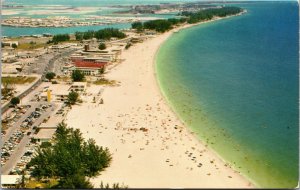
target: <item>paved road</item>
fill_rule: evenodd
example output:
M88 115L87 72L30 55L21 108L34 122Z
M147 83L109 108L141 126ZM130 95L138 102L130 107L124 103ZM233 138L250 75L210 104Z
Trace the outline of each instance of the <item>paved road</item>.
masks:
M21 99L25 97L27 95L32 91L36 89L42 82L41 79L37 80L32 86L32 87L17 95L15 96L18 97ZM1 105L1 108L2 114L6 112L9 108L10 102L6 102L5 104Z
M26 74L30 74L33 72L35 72L37 74L44 75L53 68L54 64L55 61L60 58L67 56L71 54L77 50L78 49L70 49L63 50L60 52L55 52L47 54L45 54L38 58L34 63L27 67L26 66L22 72Z
M56 62L60 59L64 57L68 56L72 54L79 49L71 49L69 50L64 52L60 54L55 56L51 59L50 58L49 63L47 67L46 68L47 71L54 71L55 69L55 64L56 66L55 62Z
M2 174L7 175L13 169L24 154L27 151L26 146L30 141L31 137L27 135L27 132L31 132L32 135L34 131L31 127L25 134L20 143L16 146L15 150L2 168ZM44 119L50 116L58 106L54 104L51 105L53 106L49 108L48 107L46 111L42 113L41 117L40 117L34 122L32 126L38 126L42 123Z
M42 82L44 78L45 80L45 74L49 71L53 70L55 61L58 59L71 54L77 50L78 49L67 49L69 50L65 50L60 53L56 53L46 54L40 57L34 64L29 67L25 68L22 72L24 74L28 74L32 73L33 69L37 68L37 69L36 73L42 75L41 79L36 82L32 87L27 90L23 92L16 96L19 97L21 99L25 97L27 95L32 91L35 90ZM6 112L9 108L10 103L7 103L1 106L2 113ZM38 62L39 64L39 65L37 64Z

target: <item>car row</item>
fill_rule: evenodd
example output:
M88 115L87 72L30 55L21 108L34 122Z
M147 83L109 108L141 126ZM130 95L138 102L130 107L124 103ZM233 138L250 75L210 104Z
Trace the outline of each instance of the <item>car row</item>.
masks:
M38 107L34 109L36 110L34 111L22 122L21 126L20 126L22 130L27 130L33 125L34 121L40 117L44 111L46 111L47 107L48 108L52 106L50 105L51 106L43 104Z
M17 146L21 141L24 136L24 132L23 132L20 130L15 131L9 139L9 140L4 143L1 149L2 154L1 155L1 166L3 166L10 157L11 155L15 150L15 149Z
M18 161L16 165L10 172L11 175L21 175L23 170L25 170L25 174L26 175L27 175L31 172L28 170L26 170L26 166L31 160L35 155L37 149L39 145L34 143L31 143L31 142L26 145L26 151L19 161Z

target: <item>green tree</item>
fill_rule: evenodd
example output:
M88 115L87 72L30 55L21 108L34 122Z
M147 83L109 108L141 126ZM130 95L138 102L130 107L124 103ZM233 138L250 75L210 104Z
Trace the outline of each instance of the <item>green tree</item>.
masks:
M17 44L14 43L10 46L12 46L12 48L16 49L17 48Z
M86 40L89 39L95 38L99 39L103 39L108 40L113 37L120 38L125 38L126 36L126 34L120 31L118 30L120 29L110 28L106 28L96 31L91 30L84 32L75 32L75 36L76 40L81 41L84 39ZM54 42L54 39L53 40Z
M58 185L52 188L69 189L92 189L93 187L93 185L88 181L84 175L79 174L75 174L75 175L70 176L66 178L62 178L62 179Z
M40 146L40 148L46 148L51 147L51 143L49 142L42 142Z
M127 43L125 47L125 49L129 49L129 48L132 44L131 43Z
M22 173L21 178L17 179L16 189L17 188L18 189L22 188L23 190L26 186L25 177L25 173L23 169L21 172L21 175Z
M59 42L66 41L70 40L70 38L69 34L56 34L58 35L54 35L52 39L52 42L55 44Z
M98 48L101 50L107 49L106 48L106 47L105 43L100 43Z
M94 36L94 31L90 30L88 31L83 33L83 34L82 38L86 40L89 39L93 38Z
M219 17L223 17L231 15L237 14L243 11L243 9L236 7L224 7L220 8L212 8L206 9L196 12L190 12L184 11L178 15L186 17L178 19L174 18L170 18L166 20L165 19L153 20L147 21L143 23L139 22L132 23L132 27L133 29L137 29L137 31L142 31L140 30L147 29L154 30L158 32L162 32L162 33L169 30L173 28L173 25L177 25L178 24L187 22L190 23L195 23L203 21L210 20L215 16Z
M83 40L83 33L81 32L75 32L75 36L76 40L81 41Z
M133 23L132 24L132 28L135 29L140 28L138 27L143 27L143 26L142 22L135 22Z
M71 91L68 95L68 103L72 105L74 105L78 99L79 95L77 92L72 91L72 93Z
M10 102L11 104L15 106L20 103L20 99L17 97L13 97Z
M103 68L100 68L100 74L104 74L105 70L105 67L101 67Z
M79 82L84 80L85 77L83 73L79 70L75 70L73 71L71 76L73 81L75 82Z
M87 177L93 177L97 175L107 167L108 167L111 161L111 155L108 150L96 145L94 140L85 141L79 129L68 128L65 123L60 123L57 128L53 141L53 146L37 150L36 156L28 163L27 167L33 166L32 176L40 179L48 177L53 178L57 178L60 183L52 188L62 188L66 189L73 188L90 188L94 187L89 182Z
M126 37L126 34L120 31L118 30L120 29L110 28L107 28L99 30L94 33L94 37L98 39L110 40L113 37L121 39Z
M210 20L214 17L216 16L219 17L223 17L237 14L243 11L244 10L238 7L223 7L221 8L214 8L202 10L194 13L190 12L182 12L181 14L182 16L186 16L188 17L187 22L190 23L195 23L203 21Z
M123 184L120 185L119 183L114 183L113 182L112 187L107 183L106 185L101 181L99 188L102 189L128 189L128 186L127 186Z
M142 32L144 28L143 25L143 23L141 22L136 22L132 23L132 28L137 30L137 32Z
M49 72L47 73L46 73L45 77L50 81L57 75L53 72Z
M144 28L148 29L155 30L158 32L164 32L169 30L172 29L172 22L171 22L167 20L150 20L152 21L148 21L143 24Z

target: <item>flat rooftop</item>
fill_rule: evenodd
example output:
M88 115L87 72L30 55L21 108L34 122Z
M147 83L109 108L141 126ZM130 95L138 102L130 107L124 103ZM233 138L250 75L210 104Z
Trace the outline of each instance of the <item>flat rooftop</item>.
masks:
M51 91L51 95L67 95L69 94L69 90L70 86L65 84L50 84L48 89ZM46 92L47 94L47 91Z
M17 184L21 178L21 175L1 175L1 185L10 185Z
M63 117L59 116L51 116L47 122L46 123L42 123L40 126L41 129L56 129L58 124L62 122L63 121Z
M33 138L38 139L51 139L55 133L56 131L56 129L40 129L40 130L37 134L33 136Z

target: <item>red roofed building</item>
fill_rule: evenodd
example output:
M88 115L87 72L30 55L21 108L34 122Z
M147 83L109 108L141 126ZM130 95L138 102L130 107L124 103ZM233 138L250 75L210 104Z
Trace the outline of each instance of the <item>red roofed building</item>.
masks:
M85 75L96 75L101 74L101 70L108 64L111 62L104 60L100 60L96 58L75 58L77 59L72 59L73 65L76 67L73 69L82 71Z
M94 62L82 61L78 61L74 62L74 64L76 67L80 67L95 68L102 68L107 64L109 63L105 62L96 62L92 63Z

